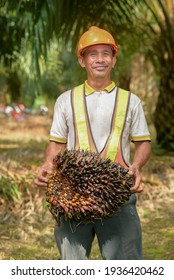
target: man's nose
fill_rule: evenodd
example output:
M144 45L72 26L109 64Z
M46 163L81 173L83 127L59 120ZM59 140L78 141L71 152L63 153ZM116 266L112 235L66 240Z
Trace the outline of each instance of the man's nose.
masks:
M104 60L103 54L101 54L99 53L97 57L97 61L99 62L103 62Z

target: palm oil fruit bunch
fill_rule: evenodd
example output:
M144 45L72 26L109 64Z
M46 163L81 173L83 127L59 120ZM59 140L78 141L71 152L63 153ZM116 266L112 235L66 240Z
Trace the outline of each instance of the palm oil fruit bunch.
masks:
M58 154L54 159L54 165L52 173L49 176L49 181L46 194L46 198L49 203L49 207L50 211L56 220L59 221L59 218L63 215L67 219L74 219L78 221L87 222L97 219L101 219L106 216L109 216L117 212L124 203L129 200L131 193L130 189L133 185L133 177L127 173L129 171L119 164L113 162L109 159L102 159L100 155L89 151L79 150L65 150Z

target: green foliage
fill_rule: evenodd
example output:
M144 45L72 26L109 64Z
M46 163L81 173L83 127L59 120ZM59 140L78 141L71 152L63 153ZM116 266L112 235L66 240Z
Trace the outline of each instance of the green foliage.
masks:
M4 202L8 203L9 206L11 202L12 203L19 203L22 195L26 194L28 187L29 189L29 184L28 179L30 178L31 180L31 175L25 176L14 175L14 174L7 172L8 173L4 175L0 175L0 189L1 199L0 204L3 204Z
M7 178L1 175L0 178L0 193L1 193L3 198L7 201L12 202L10 201L17 202L18 202L20 198L21 194L21 191L20 193L18 185L15 181L14 178Z
M160 93L154 117L156 121L155 125L157 132L157 141L165 147L173 148L172 140L174 136L173 128L174 124L172 121L166 125L166 118L174 120L173 112L173 100L174 58L173 54L174 36L174 15L173 0L164 1L162 0L116 0L97 0L93 1L89 0L84 1L78 0L37 0L9 0L5 1L1 1L0 12L1 37L0 40L0 59L3 66L10 67L12 73L17 72L19 80L24 79L25 81L21 88L25 90L13 94L25 96L26 100L32 104L38 93L40 94L44 93L54 98L63 91L81 82L84 78L84 74L71 56L76 48L79 37L90 25L97 25L110 31L118 43L119 47L118 68L113 74L124 88L128 88L131 77L131 62L134 53L138 52L142 54L153 63L156 75ZM57 58L55 66L48 70L45 64L50 59L50 54L54 50L53 43L58 44ZM71 74L71 69L75 70Z
M0 67L0 93L2 91L5 86L7 82L7 78L8 74L6 73L5 69L4 69Z
M3 26L9 25L11 29L4 29L4 33L9 36L2 36L2 45L1 57L6 65L10 65L5 61L8 59L13 64L13 70L9 71L9 87L13 87L14 83L10 83L12 80L10 78L17 70L18 74L16 80L22 81L17 90L11 92L11 96L12 102L15 98L12 95L20 96L27 105L32 105L35 99L38 94L44 94L55 99L61 92L72 87L82 82L86 77L86 73L82 70L78 64L75 51L80 34L91 25L98 25L104 28L108 28L116 39L120 39L120 35L127 32L132 33L134 4L139 1L119 1L107 0L93 2L88 0L84 2L77 0L72 1L39 0L40 1L29 0L13 1L7 0L1 8L3 19L2 17ZM128 64L124 64L122 73L127 72ZM6 45L10 46L10 50L5 52ZM50 60L54 57L55 59L51 65ZM55 45L59 45L59 49L55 50ZM114 27L117 26L116 33ZM47 67L45 64L46 59ZM28 59L30 55L31 59Z
M77 46L77 42L80 35L85 30L91 25L99 25L100 27L107 28L118 38L120 34L126 31L132 33L133 15L135 11L134 6L138 1L137 0L131 1L125 0L121 1L105 0L101 1L97 0L93 2L89 0L83 2L79 0L64 0L66 1L61 0L57 1L53 0L37 0L39 1L30 0L12 1L8 0L1 9L4 15L13 15L13 21L11 34L12 39L17 37L15 31L19 37L18 41L13 44L10 44L11 50L10 54L12 54L17 43L21 46L21 50L24 54L27 48L31 50L32 60L37 70L37 74L40 74L40 70L39 59L42 54L47 59L47 51L49 48L53 38L57 38L58 42L71 42L73 48ZM7 23L4 18L4 27ZM115 33L115 26L118 27Z

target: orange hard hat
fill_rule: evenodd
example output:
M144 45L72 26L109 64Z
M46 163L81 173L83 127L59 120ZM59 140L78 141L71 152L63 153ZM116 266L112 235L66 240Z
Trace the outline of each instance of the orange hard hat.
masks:
M83 50L87 47L94 45L101 44L105 44L110 45L113 47L116 57L118 54L118 48L113 37L110 33L103 29L99 28L95 26L93 26L89 28L89 30L84 33L80 38L78 45L77 56L80 57L82 53Z

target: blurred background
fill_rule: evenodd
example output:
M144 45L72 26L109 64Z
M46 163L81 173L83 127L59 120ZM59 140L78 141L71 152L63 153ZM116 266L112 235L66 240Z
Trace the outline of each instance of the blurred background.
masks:
M174 221L173 217L174 187L174 23L174 0L97 0L93 1L63 0L0 0L0 235L2 241L0 247L0 259L59 259L53 236L53 228L54 222L46 207L45 198L45 190L38 189L33 182L39 167L43 163L45 149L48 142L50 128L55 100L64 91L83 82L86 77L85 72L78 64L76 53L78 40L81 34L93 25L106 29L111 32L118 45L119 51L116 66L112 73L112 78L118 86L133 92L141 98L152 138L152 155L148 163L143 170L143 178L144 192L138 196L138 210L142 222L143 234L143 259L174 259ZM95 240L90 259L101 259Z

